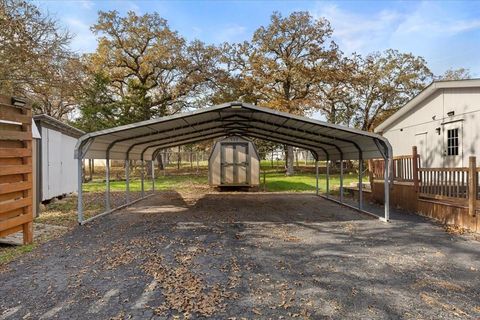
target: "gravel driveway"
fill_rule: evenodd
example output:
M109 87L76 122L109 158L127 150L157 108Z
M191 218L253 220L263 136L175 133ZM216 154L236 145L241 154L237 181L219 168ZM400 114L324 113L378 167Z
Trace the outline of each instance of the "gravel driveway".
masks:
M173 318L260 319L318 318L409 319L480 319L480 243L471 235L450 235L440 226L416 216L394 214L392 223L384 223L314 196L305 194L268 194L254 193L181 195L174 192L165 192L138 203L134 206L96 220L85 226L76 228L61 238L49 242L32 252L11 263L0 275L0 319L168 319Z

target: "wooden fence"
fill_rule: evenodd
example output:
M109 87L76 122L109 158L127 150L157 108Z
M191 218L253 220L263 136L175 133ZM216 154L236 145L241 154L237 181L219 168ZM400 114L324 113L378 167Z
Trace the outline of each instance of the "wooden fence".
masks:
M445 197L449 197L467 199L468 195L468 183L470 176L468 168L419 168L420 192L420 196L428 197L432 196L438 199Z
M478 192L480 189L478 185L478 178L480 170L476 165L476 157L472 156L469 159L469 166L457 168L439 168L419 169L420 192L419 195L420 198L433 198L439 200L452 201L460 205L464 204L468 206L468 211L470 216L475 216L476 212L477 200L479 196Z
M23 240L25 244L31 243L33 239L32 188L32 133L31 129L32 121L31 109L23 101L5 96L0 96L0 215L0 238L19 231L23 231Z
M480 218L476 213L477 209L477 201L480 197L480 188L479 184L480 168L477 168L475 157L469 157L469 167L453 168L420 168L420 158L415 147L412 147L412 155L401 156L393 158L393 183L391 187L390 197L393 205L437 219L448 224L455 224L476 231L480 231ZM383 186L384 160L374 160L369 163L370 168L372 193L371 198L379 202L383 202Z
M419 168L420 166L420 156L416 152L416 148L414 148L415 155L405 155L393 157L392 166L392 172L394 181L398 181L407 182L407 181L414 182L414 167ZM373 175L373 179L378 180L383 180L384 178L385 163L384 160L372 160L370 166L371 174ZM417 160L415 164L414 158Z

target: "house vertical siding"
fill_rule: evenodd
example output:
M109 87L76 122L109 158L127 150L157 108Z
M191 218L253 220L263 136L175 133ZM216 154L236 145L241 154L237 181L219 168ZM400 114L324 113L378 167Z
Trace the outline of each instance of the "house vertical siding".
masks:
M381 132L392 144L394 155L401 155L410 154L412 145L416 144L424 167L445 167L466 166L468 162L468 157L472 155L480 156L480 87L472 87L460 88L443 88L436 91ZM454 162L452 157L445 154L447 148L446 141L446 129L459 127L460 133L459 157ZM452 117L447 114L453 112ZM423 141L427 145L420 145Z

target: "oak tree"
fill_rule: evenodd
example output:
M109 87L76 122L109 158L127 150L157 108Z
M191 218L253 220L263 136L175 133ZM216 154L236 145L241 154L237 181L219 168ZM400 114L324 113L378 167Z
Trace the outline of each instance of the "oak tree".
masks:
M327 73L331 71L328 67L338 53L337 45L331 40L332 29L327 19L315 19L307 12L295 12L284 18L279 12L272 13L270 24L265 27L261 27L256 30L251 41L235 45L234 50L233 60L237 68L238 76L247 90L249 99L275 109L299 115L305 115L313 111L316 107L318 102L316 92L319 83L327 77ZM289 146L286 153L287 165L287 174L293 174L293 147Z
M357 62L358 68L352 76L356 78L354 83L353 90L355 102L355 108L354 125L363 130L372 131L374 127L380 123L403 106L423 89L432 79L432 73L427 66L426 61L421 57L415 56L410 53L401 53L396 50L389 49L382 53L376 52L363 57L357 56Z
M215 68L215 60L218 55L215 47L206 45L199 41L189 43L176 32L170 29L166 20L160 17L157 13L138 15L132 11L128 12L126 16L120 16L117 11L99 12L98 22L91 28L98 36L98 48L89 58L90 63L89 68L92 74L106 72L114 93L112 96L116 101L117 114L122 115L114 125L119 122L134 122L175 113L187 107L194 105L195 98L202 95L211 74Z

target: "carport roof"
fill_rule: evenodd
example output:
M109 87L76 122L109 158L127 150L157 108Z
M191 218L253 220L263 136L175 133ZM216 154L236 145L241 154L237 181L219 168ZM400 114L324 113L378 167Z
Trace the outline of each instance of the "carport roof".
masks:
M245 103L237 102L227 103L190 112L135 123L90 133L82 136L78 141L75 153L75 158L87 158L127 160L150 160L158 150L225 136L238 135L262 139L306 149L311 151L318 160L351 160L391 157L391 146L385 138L376 134L295 115Z

